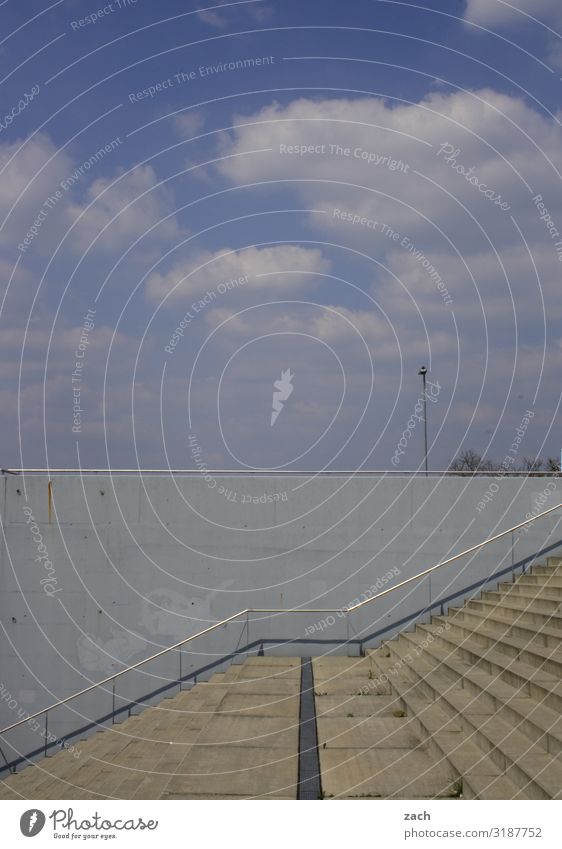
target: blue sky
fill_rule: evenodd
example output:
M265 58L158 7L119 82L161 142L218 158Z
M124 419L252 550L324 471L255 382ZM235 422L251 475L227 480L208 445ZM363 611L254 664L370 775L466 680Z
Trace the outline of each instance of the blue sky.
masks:
M516 458L559 455L562 247L561 8L558 0L469 0L415 3L358 0L347 4L261 0L228 4L179 2L7 2L1 4L0 215L0 351L3 466L191 467L190 434L210 468L417 468L424 458L421 422L413 416L421 392L420 365L427 364L435 395L427 405L432 468L443 468L465 447L503 460L527 411L532 414ZM275 381L288 369L292 388L274 425L270 425Z

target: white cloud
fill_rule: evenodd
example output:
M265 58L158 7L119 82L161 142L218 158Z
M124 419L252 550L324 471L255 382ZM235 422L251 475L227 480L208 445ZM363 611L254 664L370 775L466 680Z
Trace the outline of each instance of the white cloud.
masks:
M67 153L61 152L46 134L37 134L28 140L19 139L13 142L0 143L0 177L2 184L2 190L0 194L0 243L10 247L21 242L39 214L48 198L59 188L59 182L71 172L72 163ZM52 228L53 219L57 216L53 213L41 224L41 236Z
M562 168L562 135L560 127L530 108L523 100L489 90L449 94L432 93L417 104L391 105L380 98L298 99L284 106L275 103L250 116L237 117L238 128L222 139L221 150L226 155L256 149L271 151L250 156L235 156L221 162L220 171L237 185L264 182L264 190L271 191L271 180L293 189L306 206L323 210L329 214L309 218L317 227L354 245L373 246L373 230L334 220L333 208L354 212L378 222L387 222L410 238L427 240L429 229L435 241L440 226L465 251L464 243L483 236L476 234L464 206L498 242L513 238L511 219L453 167L472 168L478 182L493 191L525 220L537 221L524 180L537 192L548 193L554 173L547 160ZM446 150L459 150L455 162L446 163L446 154L438 154L444 144L452 146ZM550 203L562 217L562 195L553 192ZM301 156L292 152L299 145L314 151Z
M549 40L547 55L547 60L550 65L558 70L562 70L562 39L558 38Z
M77 222L73 232L72 243L76 250L85 250L95 238L99 236L96 247L106 250L124 249L135 239L146 234L148 238L162 240L173 239L178 233L177 222L173 216L163 221L174 209L173 193L167 186L159 185L157 176L151 166L139 166L124 177L118 173L115 178L100 177L89 184L84 201L68 205L69 218Z
M216 28L221 29L225 28L227 24L226 18L222 16L211 10L206 10L198 13L198 17L205 23L212 27Z
M174 118L174 128L178 136L183 139L191 138L199 133L203 128L205 124L205 117L203 113L199 111L191 111L181 113Z
M74 161L66 151L61 152L47 135L39 134L26 141L18 140L12 143L0 143L0 172L2 183L0 198L0 244L13 248L28 239L23 252L29 254L36 252L45 255L53 251L73 223L77 222L66 244L73 250L82 252L100 234L96 247L107 251L122 250L135 238L147 232L154 225L158 225L149 238L160 241L174 238L178 232L177 222L173 216L163 223L157 224L173 212L175 205L171 188L159 185L157 175L150 166L139 166L125 176L117 169L111 178L106 176L88 180L88 175L75 176L81 163Z
M562 21L562 8L559 0L510 0L506 3L501 0L468 0L464 16L466 21L487 27L500 26L508 26L512 24L530 24L527 14L539 20L548 23L556 23Z
M238 127L220 144L223 154L268 147L271 152L223 161L219 170L238 187L263 181L263 188L239 189L267 201L273 184L295 194L303 208L326 211L307 215L308 232L336 246L329 251L335 271L350 280L372 280L370 292L387 314L399 346L383 324L375 325L376 311L358 310L354 320L365 329L378 365L378 388L391 392L402 368L409 376L430 359L442 383L452 389L459 373L453 404L465 403L464 411L473 409L483 388L481 415L495 409L497 417L508 394L511 373L517 369L517 387L529 405L538 386L537 418L546 421L551 400L559 397L552 357L548 357L541 373L545 314L547 325L562 319L562 302L559 296L561 262L532 197L540 193L556 225L562 233L562 195L554 167L562 168L562 133L559 124L531 108L524 100L489 90L432 94L417 104L391 104L378 98L300 99L282 105L274 103L252 115L237 116ZM507 201L511 209L504 213L452 166L463 165ZM402 244L404 237L437 269L453 303L448 305L423 261ZM388 168L389 160L372 163L353 156L356 149L407 162L409 171ZM335 208L378 222L376 229L333 216ZM280 152L280 145L314 146L318 152L301 156ZM338 328L319 318L311 323L314 332L327 337ZM445 141L458 151L456 162L448 163L437 152ZM241 320L226 327L241 340L250 330ZM390 225L398 240L382 233L380 222ZM511 219L513 214L527 242L531 257ZM287 325L287 316L266 322L266 326ZM350 155L329 151L329 144L349 149ZM208 321L213 324L219 316L208 313ZM374 334L367 333L370 321L376 329Z
M179 262L167 273L153 273L147 281L146 289L147 297L155 303L170 294L170 301L202 296L207 292L216 290L219 284L233 279L248 278L236 290L237 302L257 295L262 298L276 297L303 287L312 288L318 285L318 276L329 270L329 263L320 250L304 248L296 245L281 245L261 248L251 246L241 250L223 249L213 253L200 253L191 260Z

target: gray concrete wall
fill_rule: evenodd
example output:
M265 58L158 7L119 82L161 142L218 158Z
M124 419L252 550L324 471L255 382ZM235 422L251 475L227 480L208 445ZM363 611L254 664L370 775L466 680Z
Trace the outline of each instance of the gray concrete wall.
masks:
M2 518L0 611L4 632L1 653L0 727L35 711L247 607L341 607L361 598L371 586L390 586L562 500L560 478L486 478L329 475L316 477L231 475L219 477L183 476L52 476L51 493L46 475L0 478L0 514ZM367 606L350 622L350 635L369 633L506 565L562 538L559 510L531 527L443 570L431 578ZM320 641L346 637L347 621L330 613L251 617L249 624L237 622L198 640L181 654L183 674L230 651L250 639L312 636ZM141 695L178 675L180 659L176 653L117 682L117 700ZM96 718L112 707L110 688L75 703L73 715L61 708L50 717L50 733L60 737L83 719ZM3 742L7 755L42 744L41 730L28 726ZM320 645L306 652L331 650ZM284 651L300 653L301 645Z

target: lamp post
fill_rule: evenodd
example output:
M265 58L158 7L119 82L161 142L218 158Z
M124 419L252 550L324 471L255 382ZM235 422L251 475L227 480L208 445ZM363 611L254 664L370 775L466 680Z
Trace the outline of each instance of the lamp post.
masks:
M426 476L428 476L428 450L427 427L427 407L426 384L427 367L423 366L418 370L418 375L422 376L423 388L424 425L424 441L425 449L424 453L425 471Z

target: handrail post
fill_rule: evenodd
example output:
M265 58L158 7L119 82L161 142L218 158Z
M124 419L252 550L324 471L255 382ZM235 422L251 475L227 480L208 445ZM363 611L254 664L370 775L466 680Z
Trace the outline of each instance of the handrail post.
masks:
M16 773L16 767L14 766L12 767L8 761L1 746L0 747L0 753L3 759L6 766L11 773L14 774Z
M313 613L342 612L342 608L309 609L299 607L288 609L266 608L246 608L156 653L96 682L85 688L44 708L29 716L0 729L2 735L32 720L45 715L45 758L48 750L48 712L99 688L105 688L110 681L112 685L112 724L115 724L116 702L116 678L142 667L146 664L174 650L180 649L180 665L183 645L212 632L219 628L225 629L227 625L246 616L246 627L248 644L250 640L249 622L251 613L284 614L293 614L299 612ZM562 501L544 511L496 534L432 566L345 609L346 618L347 640L349 646L351 622L349 614L395 591L429 576L430 600L432 595L431 584L431 575L435 571L451 564L468 555L481 550L488 545L510 535L511 539L513 574L515 567L514 559L515 539L514 533L562 508ZM560 546L561 540L540 551L549 551ZM195 672L185 677L197 684L197 675ZM534 561L534 557L529 557L521 564L524 572L526 563ZM360 637L357 641L362 651L366 640ZM443 600L436 602L441 607L442 615L444 610ZM35 470L20 470L30 472ZM172 681L168 686L174 686ZM123 710L128 708L124 705Z
M182 646L180 646L179 649L179 687L180 693L182 690Z
M515 582L514 562L514 532L512 529L511 534L511 557L512 577L512 581Z
M350 627L349 612L346 608L345 612L346 626L346 636L347 656L351 656L350 635Z

